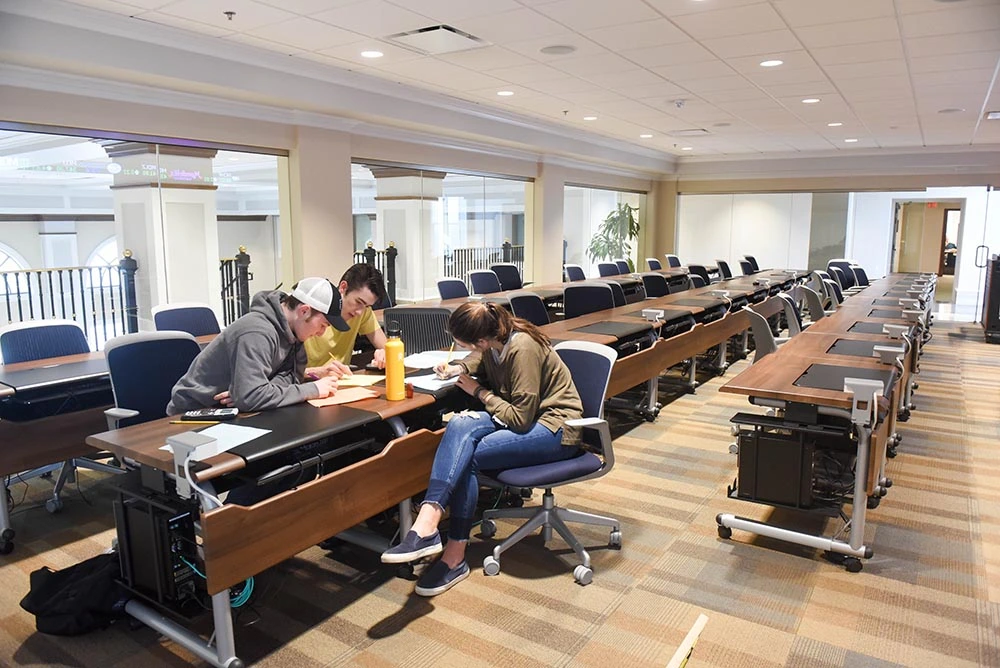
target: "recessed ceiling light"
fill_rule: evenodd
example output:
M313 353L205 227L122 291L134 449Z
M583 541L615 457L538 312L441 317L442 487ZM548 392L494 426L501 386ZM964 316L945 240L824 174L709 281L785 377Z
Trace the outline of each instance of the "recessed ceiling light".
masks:
M961 113L967 110L963 108L945 108L940 110L936 113L943 114L950 114Z
M821 99L817 98L805 98L800 101L804 104L812 104L819 103Z
M585 121L593 121L597 120L598 116L594 116L590 115L592 116L584 116L583 119Z
M638 135L640 138L647 139L651 138L654 136L651 134L646 133Z
M692 151L693 149L693 147L682 147L681 150L684 151Z
M856 138L848 138L843 141L846 143L857 143L859 140Z
M383 52L375 50L365 50L367 51L362 51L360 55L365 58L374 59L383 57Z
M987 112L986 117L987 120L1000 120L1000 111L990 111L992 112Z
M827 124L828 127L840 127L844 124L841 122L832 122Z
M572 53L577 50L575 46L569 45L558 44L544 47L540 49L540 53L548 55L564 55Z
M770 60L766 60L759 63L760 67L776 67L784 64L784 61L777 59Z
M505 97L513 96L515 92L508 90L501 90L496 93L498 96Z

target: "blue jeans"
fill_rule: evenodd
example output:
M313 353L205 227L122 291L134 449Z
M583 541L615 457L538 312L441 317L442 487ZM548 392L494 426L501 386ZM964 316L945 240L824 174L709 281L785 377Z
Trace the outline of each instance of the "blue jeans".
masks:
M579 448L561 445L562 428L553 433L543 425L535 423L527 433L518 433L498 427L486 412L458 414L450 421L436 453L424 502L434 503L443 509L450 505L451 514L448 538L454 540L467 540L470 535L478 499L479 486L477 472L549 463L566 459L579 454Z

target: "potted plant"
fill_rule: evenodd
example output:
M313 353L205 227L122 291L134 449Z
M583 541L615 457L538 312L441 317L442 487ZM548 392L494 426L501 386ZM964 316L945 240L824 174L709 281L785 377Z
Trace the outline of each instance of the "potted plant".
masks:
M616 208L608 214L597 232L591 239L586 251L592 262L622 258L627 261L630 271L634 271L634 264L629 256L631 252L631 242L639 236L639 224L636 217L637 209L626 203L619 203Z

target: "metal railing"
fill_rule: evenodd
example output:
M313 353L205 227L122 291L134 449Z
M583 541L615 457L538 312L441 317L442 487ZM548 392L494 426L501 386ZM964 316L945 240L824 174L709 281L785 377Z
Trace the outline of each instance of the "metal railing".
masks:
M523 277L524 253L524 245L515 246L506 241L502 246L494 247L456 248L443 256L442 276L458 278L466 282L469 271L489 269L491 265L499 263L514 263Z
M239 251L235 258L220 258L221 288L221 295L224 323L227 326L243 315L249 312L250 300L249 282L252 278L252 274L249 270L250 257L246 252L246 246L239 246Z
M398 255L398 250L390 240L388 248L384 250L378 250L374 248L372 242L368 242L366 248L361 251L354 251L354 263L366 263L374 266L382 273L385 283L387 294L392 305L396 305L396 291L397 287L396 270L396 259Z
M138 332L138 313L136 301L135 274L139 265L127 249L119 264L23 270L0 272L0 311L9 323L47 319L65 319L74 321L81 325L93 351L100 349L107 340L121 334Z

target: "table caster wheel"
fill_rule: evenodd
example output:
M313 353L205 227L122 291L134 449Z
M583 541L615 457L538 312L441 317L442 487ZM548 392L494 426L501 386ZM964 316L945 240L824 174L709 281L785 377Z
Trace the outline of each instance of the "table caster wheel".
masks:
M45 507L47 511L51 514L55 514L60 512L63 508L63 504L62 500L57 498L53 498L46 501Z
M5 555L10 554L13 550L15 544L11 541L4 540L0 542L0 555Z
M880 497L872 496L868 496L866 505L868 509L875 509L879 507L881 499Z
M486 519L482 521L480 528L480 533L483 538L488 539L494 537L496 533L496 523L492 520Z
M584 586L590 584L593 578L593 570L590 568L579 564L574 570L573 574L577 583Z
M611 530L609 537L609 547L615 549L621 549L622 541L622 535L620 530Z
M723 539L730 539L732 535L732 529L722 525L718 525L717 529L719 537Z
M857 573L862 571L863 567L861 560L855 557L848 557L844 559L844 565L847 571L851 573Z
M15 535L15 531L10 528L6 528L8 529L4 529L2 533L0 533L0 540L6 542L12 542Z
M739 452L739 448L738 444L734 442L734 443L729 444L728 449L731 454L738 454Z
M483 566L484 574L488 576L494 576L500 573L500 562L491 555L484 558Z

